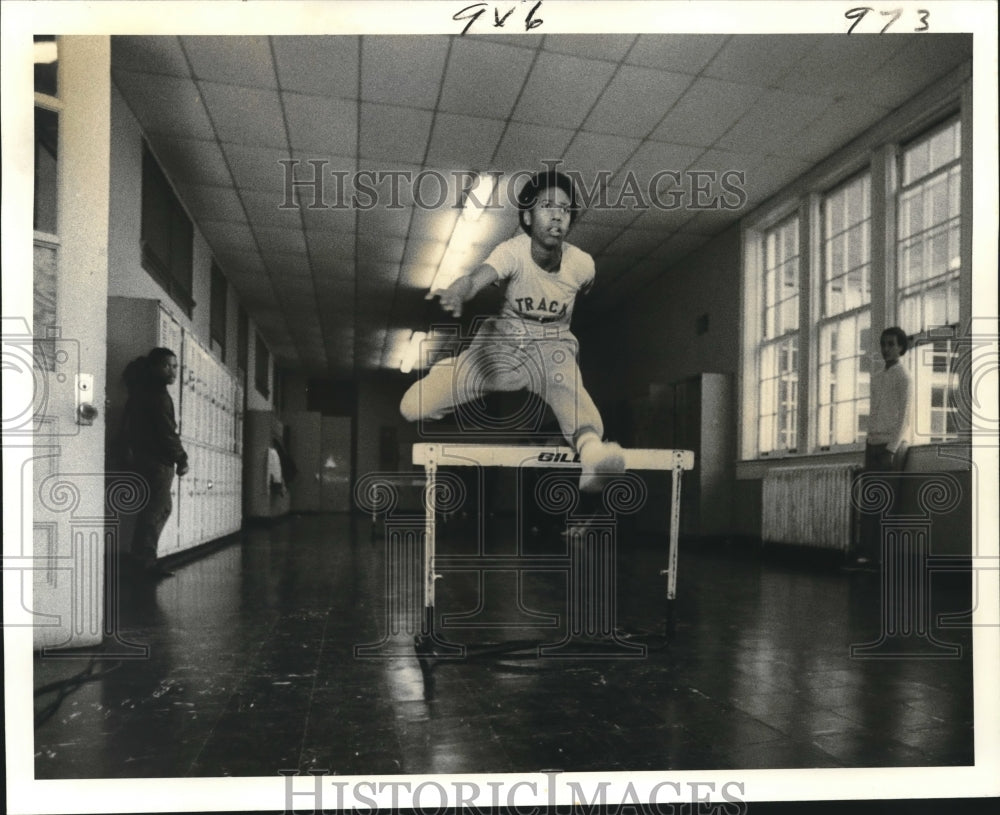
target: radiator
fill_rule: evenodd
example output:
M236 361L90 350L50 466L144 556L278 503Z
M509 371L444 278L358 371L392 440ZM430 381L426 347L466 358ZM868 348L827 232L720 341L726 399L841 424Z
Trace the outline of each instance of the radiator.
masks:
M854 536L857 515L852 506L851 497L852 482L861 469L857 464L780 466L768 471L763 480L762 511L762 539L764 543L795 544L818 548L846 551L851 547Z

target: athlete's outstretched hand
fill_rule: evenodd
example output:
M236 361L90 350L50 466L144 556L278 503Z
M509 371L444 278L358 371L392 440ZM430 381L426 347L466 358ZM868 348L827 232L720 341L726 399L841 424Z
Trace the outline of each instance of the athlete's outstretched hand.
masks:
M456 318L461 316L464 300L458 292L454 291L454 286L445 289L441 289L429 292L424 299L431 299L438 298L441 308Z

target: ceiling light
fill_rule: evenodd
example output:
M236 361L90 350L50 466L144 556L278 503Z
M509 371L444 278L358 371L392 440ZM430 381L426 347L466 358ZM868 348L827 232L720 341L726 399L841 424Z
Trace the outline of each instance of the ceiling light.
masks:
M496 176L487 174L479 174L475 182L467 193L463 210L463 218L470 221L478 220L489 201L496 183Z
M419 364L420 356L421 344L427 337L426 332L413 332L408 345L404 353L400 367L400 371L405 374L410 373L414 367Z

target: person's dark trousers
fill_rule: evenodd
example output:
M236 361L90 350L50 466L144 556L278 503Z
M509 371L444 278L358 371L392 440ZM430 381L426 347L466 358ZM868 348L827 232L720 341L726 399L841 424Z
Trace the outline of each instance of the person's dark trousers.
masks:
M164 527L172 512L171 488L174 476L174 466L152 461L136 462L135 470L147 483L149 490L149 501L138 515L131 547L132 556L143 569L150 570L156 566L158 541Z
M860 537L854 559L876 565L881 561L881 536L883 515L893 512L897 498L897 469L893 454L887 448L887 444L865 444L864 474L878 473L882 476L891 495L889 507L881 513L861 513Z

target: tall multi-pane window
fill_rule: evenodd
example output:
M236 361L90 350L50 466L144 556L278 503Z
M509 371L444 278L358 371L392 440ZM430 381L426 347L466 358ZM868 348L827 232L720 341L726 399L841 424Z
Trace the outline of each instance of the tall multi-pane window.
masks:
M871 287L871 214L870 177L867 173L842 185L825 196L821 204L822 235L821 297L817 360L817 443L821 448L863 441L867 429L869 376L867 355L869 350Z
M795 449L796 443L798 380L799 306L799 219L794 215L765 232L763 241L762 296L762 342L759 349L759 384L758 397L759 413L758 440L761 453Z
M862 449L868 431L871 373L883 367L878 339L885 327L899 326L910 339L910 348L900 361L910 374L912 398L906 440L914 446L958 440L967 430L969 344L962 327L970 321L969 156L963 153L963 133L968 144L970 112L962 107L969 91L968 78L957 79L950 92L920 113L920 123L891 114L862 145L849 144L774 198L773 205L750 214L743 220L744 249L741 404L741 455L748 459Z
M898 195L897 253L898 259L898 312L900 325L911 335L933 328L957 324L959 319L959 275L961 267L960 236L960 187L961 183L960 122L957 120L905 147L901 154L900 188Z
M960 385L956 369L958 355L954 339L933 336L942 328L958 326L959 320L959 281L961 270L961 129L959 120L955 119L904 147L900 155L900 187L898 195L898 228L897 237L899 326L918 339L912 352L904 358L914 383L913 433L918 441L936 442L957 437L956 388Z
M58 43L54 35L35 35L33 43L35 104L34 108L33 259L33 322L35 363L41 370L52 371L56 369L54 333L57 325L57 283L59 242L58 233L59 113L62 104L58 98Z

